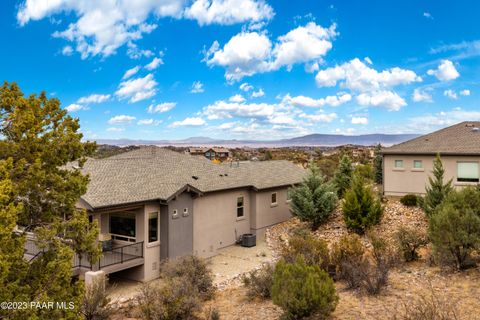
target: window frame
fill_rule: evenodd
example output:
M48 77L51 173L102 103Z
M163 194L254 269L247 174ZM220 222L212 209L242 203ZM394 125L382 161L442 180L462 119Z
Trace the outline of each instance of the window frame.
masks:
M404 169L404 160L402 159L398 159L394 160L394 169ZM401 163L401 166L397 166L397 162Z
M147 225L148 225L147 232L147 243L150 244L154 243L159 242L159 212L157 211L153 211L155 212L151 212L148 214L148 218ZM152 219L156 219L156 239L152 241L150 240L151 238L151 226L152 226L150 222ZM151 214L155 214L157 216L154 218L152 218Z
M183 211L182 216L185 217L189 216L189 212L188 208L184 208Z
M423 167L423 161L421 160L413 160L413 169L417 169L417 170L421 169L425 169ZM419 163L420 165L420 167L416 167L416 163Z
M277 206L278 204L278 193L276 192L272 192L270 196L271 203L270 204L273 208L273 206ZM275 197L275 202L273 202L273 197Z
M172 219L178 219L179 217L178 213L178 209L173 209L172 212Z
M462 183L479 183L480 181L480 166L478 161L457 161L457 168L456 177L456 181ZM475 164L477 167L477 178L460 178L459 175L459 165L462 164Z
M239 219L244 219L245 217L245 200L244 196L237 196L236 201L236 218ZM241 215L239 215L239 211L241 211ZM241 202L238 200L241 199ZM241 203L241 205L238 204Z
M109 214L109 232L112 236L112 239L121 241L132 242L136 242L136 223L137 221L136 216L136 212L122 211L120 212L114 212ZM118 218L126 220L133 220L133 233L128 234L119 232L119 229L115 230L112 229L112 226L116 228L120 222L112 223L112 217L115 221L115 218Z

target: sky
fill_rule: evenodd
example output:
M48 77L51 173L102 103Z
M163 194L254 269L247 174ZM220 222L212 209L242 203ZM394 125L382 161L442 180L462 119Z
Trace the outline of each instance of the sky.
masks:
M426 133L461 121L480 120L480 26L478 20L480 1L404 0L325 1L321 0L103 0L33 0L19 1L8 0L0 2L0 81L17 82L26 95L46 91L49 97L58 99L71 116L79 118L86 139L114 139L121 138L155 140L207 136L213 138L270 140L320 133L352 135L374 133Z

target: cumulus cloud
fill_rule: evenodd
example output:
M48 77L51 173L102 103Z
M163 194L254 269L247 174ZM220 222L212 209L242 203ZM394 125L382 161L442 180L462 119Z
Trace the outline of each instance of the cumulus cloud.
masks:
M82 104L101 103L102 103L109 100L111 96L110 94L91 94L91 95L79 98L77 102Z
M238 23L251 22L258 22L264 20L269 20L275 15L272 7L262 0L257 1L253 0L196 0L190 7L185 10L185 15L187 18L194 19L201 25L217 24L226 25L230 25Z
M155 104L157 105L152 104L147 108L147 112L150 113L163 113L168 111L172 109L176 106L177 103L175 102L163 102L165 103Z
M251 97L254 98L263 97L265 95L264 91L260 88L259 90L252 92Z
M271 104L263 103L258 104L256 103L245 104L236 102L228 102L221 100L209 105L204 108L202 113L210 120L217 119L231 118L235 117L248 118L264 118L273 117L275 110L275 105Z
M480 111L473 111L465 110L458 108L456 108L451 110L438 112L438 113L421 116L411 118L409 123L410 127L414 130L429 131L434 128L442 126L449 126L463 121L480 120Z
M204 91L204 86L202 82L198 81L194 81L191 87L190 93L203 93Z
M205 125L206 122L201 118L199 117L192 117L190 118L185 118L184 120L180 121L176 121L171 124L170 127L189 126L200 126Z
M155 57L149 64L145 65L145 69L146 69L151 71L157 68L164 63L162 59L158 57Z
M386 70L380 72L368 66L359 59L355 58L349 62L319 71L316 76L317 85L321 87L335 87L339 82L342 87L355 91L362 92L373 91L381 89L395 87L393 86L408 84L422 81L421 77L417 76L414 71L403 69L396 67Z
M433 102L433 100L431 94L428 92L432 90L429 88L423 90L418 88L413 90L412 99L415 102Z
M138 125L151 125L155 126L160 124L163 121L152 119L142 119L137 122Z
M285 103L290 104L295 106L306 107L322 107L326 105L335 107L350 101L353 97L349 94L345 93L337 96L328 96L324 98L317 99L313 99L313 98L300 95L300 96L291 97L287 94L283 99Z
M229 100L231 102L237 103L241 103L245 101L245 99L242 95L238 94L235 95L230 97Z
M300 117L308 119L314 122L330 123L331 122L337 118L337 114L335 113L328 113L330 114L324 113L318 113L316 114L301 114Z
M467 89L463 89L465 90L460 91L460 95L465 96L469 96L471 93L471 91Z
M239 87L240 90L247 92L253 89L254 87L251 85L247 83L242 83Z
M448 60L442 60L440 64L437 69L431 69L427 71L427 75L435 76L438 80L442 81L446 81L453 80L459 77L460 75L456 68L455 67L452 61Z
M454 91L450 89L446 90L445 90L443 94L447 97L451 99L455 99L454 100L458 99L457 93Z
M140 70L140 66L136 66L132 68L127 70L122 77L122 81L123 80L127 79L136 74Z
M123 115L119 115L113 117L108 120L108 124L115 125L124 124L128 124L132 122L132 121L136 119L134 116Z
M72 104L68 105L65 109L66 110L69 112L75 112L80 110L84 110L88 109L84 106L79 104Z
M365 93L359 94L356 99L358 104L362 106L384 107L390 111L398 111L402 107L407 105L404 99L400 97L397 93L390 91L373 91L375 92Z
M67 45L62 48L62 54L66 56L69 56L73 54L73 49L72 47Z
M367 125L368 123L368 118L366 117L352 117L351 122L353 124Z
M125 99L129 99L129 102L133 103L153 97L157 91L156 87L157 83L154 79L152 74L149 74L144 77L132 79L121 82L118 89L114 94L121 100Z
M110 127L105 130L108 132L121 132L125 131L125 128L114 127Z
M273 43L265 33L244 31L234 36L221 48L219 43L216 40L205 54L205 60L208 66L220 66L226 69L225 76L228 81L237 81L247 76L277 70L285 66L289 71L293 65L300 63L313 63L321 59L332 47L332 40L337 36L335 23L328 28L324 28L310 21L307 25L298 27L279 37Z

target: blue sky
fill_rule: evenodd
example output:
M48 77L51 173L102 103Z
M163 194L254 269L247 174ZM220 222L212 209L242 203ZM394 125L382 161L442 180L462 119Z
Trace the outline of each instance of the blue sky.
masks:
M57 97L72 116L79 118L85 138L179 139L194 136L242 139L276 139L315 133L362 134L367 133L423 133L464 120L480 120L480 109L477 102L480 91L480 29L478 25L479 1L406 0L390 1L353 1L169 0L118 1L60 0L52 1L28 0L24 1L5 1L0 4L0 80L17 81L26 94L44 90L52 97Z

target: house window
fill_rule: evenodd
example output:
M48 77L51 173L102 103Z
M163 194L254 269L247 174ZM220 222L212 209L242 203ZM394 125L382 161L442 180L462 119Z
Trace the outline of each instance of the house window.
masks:
M237 197L237 218L240 218L244 217L244 198L242 195L241 197Z
M394 167L397 168L403 168L403 160L395 160Z
M149 213L148 228L148 241L149 243L158 241L158 212L152 212L154 213Z
M277 203L277 193L275 192L276 193L272 193L271 196L271 205L276 205Z
M419 169L423 168L423 164L421 160L414 160L413 162L413 166L415 169Z
M125 241L134 240L136 236L136 221L134 212L120 212L118 213L114 213L110 214L110 232L114 237L116 239Z
M458 162L457 165L457 181L468 182L479 182L479 166L478 162Z
M292 192L292 188L288 188L287 191L286 195L287 201L288 202L292 201L291 200Z
M174 219L179 217L178 214L178 210L176 209L174 209L172 213L172 218L174 218Z
M188 208L184 208L183 211L183 215L184 217L188 216Z

